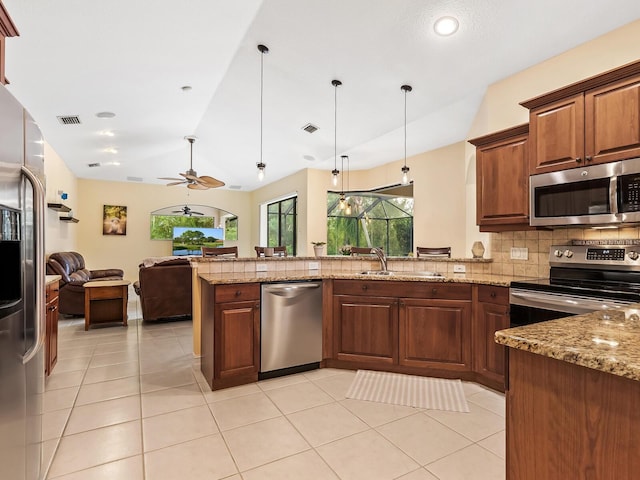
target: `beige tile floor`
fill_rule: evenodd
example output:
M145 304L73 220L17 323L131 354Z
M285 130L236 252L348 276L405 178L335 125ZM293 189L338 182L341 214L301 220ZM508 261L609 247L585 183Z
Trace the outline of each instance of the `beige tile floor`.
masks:
M355 373L341 370L323 369L214 392L210 391L191 352L191 321L145 324L137 320L139 309L135 301L130 303L129 327L115 326L83 330L83 319L61 319L59 326L59 361L46 385L43 427L45 438L45 458L51 459L48 479L71 480L193 480L332 479L355 480L504 479L504 396L473 383L463 383L471 413L458 413L419 409L345 399L345 393Z

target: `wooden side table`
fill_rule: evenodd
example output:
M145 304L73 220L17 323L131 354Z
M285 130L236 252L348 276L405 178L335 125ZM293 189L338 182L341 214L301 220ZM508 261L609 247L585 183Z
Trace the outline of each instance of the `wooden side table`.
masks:
M90 325L99 323L122 322L123 326L127 326L127 315L128 287L131 282L124 280L118 280L114 281L97 281L87 282L84 284L85 300L85 331L89 329Z

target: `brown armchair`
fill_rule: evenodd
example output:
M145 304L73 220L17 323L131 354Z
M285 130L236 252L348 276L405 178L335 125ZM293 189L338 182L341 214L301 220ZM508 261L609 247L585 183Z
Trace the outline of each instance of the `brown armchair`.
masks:
M46 269L48 274L57 275L61 276L59 295L59 312L62 314L83 316L85 314L84 309L85 302L84 297L84 283L91 281L112 280L122 280L124 272L120 269L111 269L89 270L85 267L84 259L82 255L76 252L58 252L50 255L47 261Z
M143 321L152 321L160 319L170 319L180 317L190 317L192 313L192 269L188 258L174 258L166 259L167 258L147 259L139 266L139 280L134 283L134 289L140 299Z

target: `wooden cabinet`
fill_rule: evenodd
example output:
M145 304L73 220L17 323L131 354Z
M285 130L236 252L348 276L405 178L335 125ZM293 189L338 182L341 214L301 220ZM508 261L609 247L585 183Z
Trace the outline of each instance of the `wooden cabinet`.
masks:
M543 173L594 164L603 163L640 156L640 62L636 62L520 103L530 110L529 162L531 174Z
M525 124L468 141L476 147L476 219L481 231L521 230L529 227L529 167L528 149L529 125Z
M475 314L473 335L474 339L474 371L488 381L489 386L504 391L505 375L507 362L506 357L506 348L496 343L494 337L495 332L509 327L510 322L509 311L509 289L505 287L478 285L478 300L475 306Z
M389 297L337 295L334 299L333 307L334 329L334 344L335 358L339 360L354 361L383 365L398 364L398 302L396 298Z
M471 367L471 301L436 299L425 300L409 298L402 298L400 302L399 325L399 365L424 368L434 368L452 371L469 371Z
M9 37L18 36L19 34L17 29L6 9L0 0L0 84L7 84L9 83L5 75L5 61L6 57L5 52L6 38Z
M212 285L201 279L202 296L201 370L213 390L257 381L260 364L260 284L250 284Z
M58 347L57 349L58 335L58 325L59 313L58 309L59 301L59 281L53 281L46 284L46 304L45 308L46 312L45 352L45 371L46 375L50 375L57 361Z
M453 284L414 282L335 280L333 287L333 358L328 360L328 365L352 368L366 368L411 373L437 372L442 375L452 372L471 372L471 286L464 284Z

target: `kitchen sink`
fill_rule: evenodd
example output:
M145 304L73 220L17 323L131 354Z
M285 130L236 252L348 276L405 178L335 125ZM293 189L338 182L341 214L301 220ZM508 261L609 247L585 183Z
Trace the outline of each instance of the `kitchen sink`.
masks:
M366 271L360 272L361 275L376 276L395 276L393 275L409 277L428 278L445 278L441 273L428 271L416 272L402 272L390 271L376 270L374 271Z

